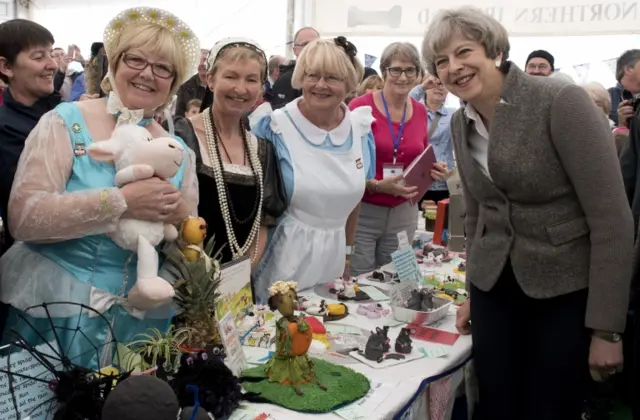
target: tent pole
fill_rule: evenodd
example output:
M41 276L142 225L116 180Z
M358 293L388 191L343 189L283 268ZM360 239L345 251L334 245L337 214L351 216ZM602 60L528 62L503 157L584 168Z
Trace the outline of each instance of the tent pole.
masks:
M293 38L295 34L295 22L296 8L295 6L296 0L287 0L287 8L286 39L286 57L290 59L293 58Z

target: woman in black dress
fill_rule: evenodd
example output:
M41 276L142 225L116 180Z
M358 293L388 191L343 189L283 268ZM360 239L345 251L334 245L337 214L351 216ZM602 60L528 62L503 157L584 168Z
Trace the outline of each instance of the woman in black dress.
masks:
M267 230L284 211L286 206L280 173L272 144L256 137L249 132L243 117L260 98L267 71L265 54L256 42L243 38L228 38L218 42L210 52L207 61L207 93L203 101L201 113L188 119L184 118L175 121L175 132L195 151L199 189L198 215L208 221L208 238L215 237L215 250L221 250L221 263L226 263L249 255L253 266L260 261L267 238Z

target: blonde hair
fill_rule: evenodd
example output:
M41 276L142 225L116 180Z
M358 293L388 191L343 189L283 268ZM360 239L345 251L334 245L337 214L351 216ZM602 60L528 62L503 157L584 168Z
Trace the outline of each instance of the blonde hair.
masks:
M611 112L612 105L611 100L609 93L605 87L601 84L597 82L591 82L581 86L586 90L593 101L601 108L604 113L608 116Z
M180 42L170 30L155 24L147 23L138 25L131 25L122 30L117 36L114 47L111 51L107 51L107 57L109 65L109 71L115 75L120 64L122 54L132 49L137 48L147 50L151 53L164 57L172 64L175 70L175 76L165 103L160 108L167 105L178 89L191 75L190 73L189 60L182 48ZM101 88L106 95L113 90L111 83L109 78L105 77L101 84Z
M507 30L494 18L477 8L469 6L464 6L459 8L440 11L431 22L423 40L422 49L422 55L429 71L433 76L437 74L435 62L437 56L451 41L456 35L461 35L466 39L477 42L483 45L488 58L496 59L501 55L502 63L509 58L510 45Z
M346 84L346 92L355 91L364 73L364 69L361 63L356 57L350 58L343 48L335 44L334 40L325 40L319 39L308 44L303 50L297 60L291 83L294 89L301 89L305 73L316 72L334 74L344 80Z
M236 63L243 60L257 60L260 66L260 79L265 81L267 68L264 56L258 52L250 48L241 45L236 47L225 47L217 58L214 58L214 62L209 70L209 74L215 75L219 67L221 59L223 60Z
M383 51L380 60L380 69L383 79L386 79L387 70L391 65L394 60L403 60L411 62L415 67L417 71L417 74L422 74L423 68L418 50L415 45L407 42L395 42L388 45Z
M357 89L356 94L358 96L364 95L368 90L375 89L382 90L384 83L383 79L377 75L371 75L361 82Z

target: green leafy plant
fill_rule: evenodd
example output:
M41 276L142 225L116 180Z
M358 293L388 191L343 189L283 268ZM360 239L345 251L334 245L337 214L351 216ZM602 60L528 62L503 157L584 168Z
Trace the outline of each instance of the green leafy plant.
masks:
M177 279L174 285L175 291L174 301L179 310L175 320L179 326L190 328L195 332L184 346L193 349L202 349L211 344L220 344L220 337L215 316L215 304L220 295L218 291L221 280L221 271L219 259L221 249L212 256L216 238L210 238L204 249L204 255L194 262L190 262L179 249L167 253L164 268Z
M177 371L182 352L181 347L192 339L196 331L190 328L177 328L172 324L166 333L162 333L158 328L150 329L145 333L138 334L127 346L132 352L140 356L139 369L144 370L157 366L161 362L163 368L166 372Z

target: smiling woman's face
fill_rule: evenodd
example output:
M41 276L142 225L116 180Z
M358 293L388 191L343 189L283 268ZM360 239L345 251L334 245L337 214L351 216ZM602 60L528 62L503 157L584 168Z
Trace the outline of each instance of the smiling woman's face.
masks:
M152 111L166 103L175 77L175 66L167 59L139 48L129 50L122 54L115 76L116 89L124 106L130 109L142 109L146 111Z
M450 40L449 44L436 55L435 64L438 77L447 90L464 101L470 102L482 96L484 91L488 90L498 70L495 64L495 59L488 58L483 45L457 34Z
M22 101L29 101L25 105L30 105L40 98L45 97L52 94L54 90L53 81L54 75L58 68L57 63L51 54L51 46L35 46L20 52L17 56L14 64L10 66L4 60L1 64L2 71L6 77L8 77L11 88L14 92L18 93Z
M207 78L207 83L209 87L214 93L214 107L219 110L224 114L237 116L240 117L251 109L256 103L262 92L261 71L261 64L257 59L251 58L245 58L238 60L223 57L217 60L215 74L208 73Z

